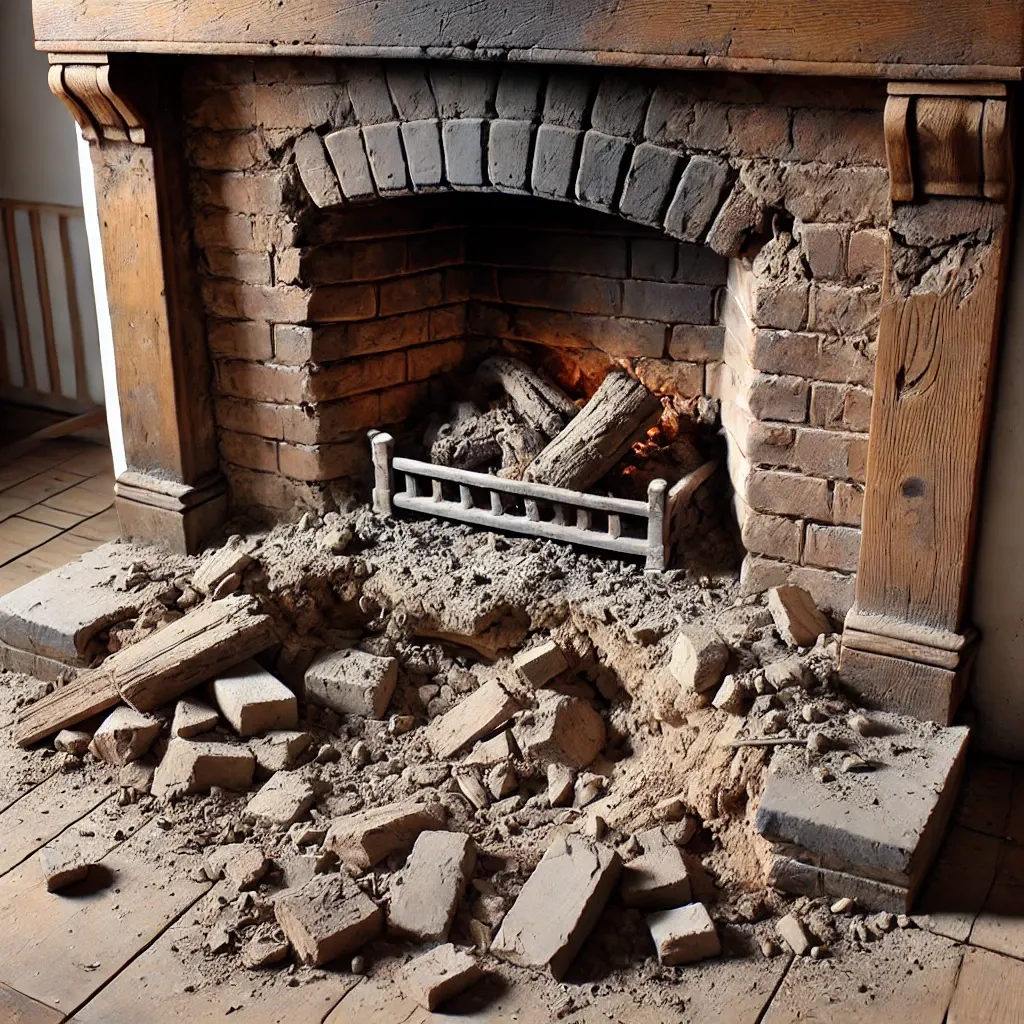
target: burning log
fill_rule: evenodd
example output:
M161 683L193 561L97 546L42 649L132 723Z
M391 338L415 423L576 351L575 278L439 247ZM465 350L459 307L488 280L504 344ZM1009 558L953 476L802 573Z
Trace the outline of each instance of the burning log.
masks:
M476 379L485 386L499 386L503 389L516 413L530 427L544 435L549 440L558 436L577 412L575 404L557 386L543 378L520 360L503 356L495 356L484 361L477 370Z
M635 440L659 419L662 409L660 401L642 384L624 372L616 370L609 373L594 395L578 414L531 463L523 476L527 480L577 490L584 490L598 481L620 461Z

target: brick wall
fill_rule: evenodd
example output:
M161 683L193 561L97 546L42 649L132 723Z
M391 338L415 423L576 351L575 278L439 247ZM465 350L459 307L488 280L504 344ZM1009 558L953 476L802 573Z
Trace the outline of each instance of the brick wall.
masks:
M401 422L431 398L430 381L499 339L569 353L591 371L623 359L652 387L686 398L720 398L751 589L793 578L839 612L849 604L857 556L879 287L889 217L882 126L883 89L876 84L670 73L608 72L477 63L279 60L193 60L185 74L197 246L201 254L221 449L235 501L280 511L328 502L334 482L361 474L367 465L365 428Z

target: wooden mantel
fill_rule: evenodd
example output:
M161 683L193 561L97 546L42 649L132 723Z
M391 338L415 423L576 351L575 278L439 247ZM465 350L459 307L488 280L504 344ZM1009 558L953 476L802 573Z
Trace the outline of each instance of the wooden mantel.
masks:
M842 670L845 681L867 701L947 723L955 712L977 640L965 617L997 343L1013 196L1012 150L1013 86L1024 70L1024 0L562 0L478 0L217 0L33 0L37 45L51 54L50 88L71 108L92 145L129 467L117 483L123 533L192 552L223 514L225 498L206 383L209 375L188 226L183 146L171 54L280 55L514 60L759 73L877 77L890 82L884 124L892 200L892 231L883 290L856 602L845 623ZM964 261L945 276L899 280L915 236L927 238L937 219L952 224Z
M488 0L470 4L463 0L243 0L216 3L191 0L33 0L38 48L54 52L122 52L360 56L497 58L780 73L864 75L894 79L932 78L1019 79L1024 61L1024 5L1018 0L699 0Z

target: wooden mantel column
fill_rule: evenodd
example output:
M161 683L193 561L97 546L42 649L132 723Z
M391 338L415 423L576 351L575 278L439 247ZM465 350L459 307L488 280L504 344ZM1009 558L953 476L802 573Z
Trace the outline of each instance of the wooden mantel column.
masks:
M891 240L883 286L862 535L855 603L845 622L841 666L842 680L869 704L948 724L963 693L978 637L964 620L979 502L979 488L1001 314L1012 191L1008 98L1004 85L900 83L891 85L884 118L892 195Z
M70 108L91 146L128 470L116 482L116 505L123 537L161 544L179 552L193 552L224 516L227 489L219 471L209 387L210 372L188 229L191 220L188 210L173 59L149 58L137 65L130 56L51 55L50 88Z

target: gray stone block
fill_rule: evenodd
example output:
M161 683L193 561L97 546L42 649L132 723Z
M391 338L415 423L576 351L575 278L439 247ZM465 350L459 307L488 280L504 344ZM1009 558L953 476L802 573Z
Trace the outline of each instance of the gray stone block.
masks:
M713 291L709 286L649 281L626 280L624 284L623 303L623 315L640 319L652 319L674 323L711 324L713 312Z
M635 138L643 125L650 97L650 89L643 83L637 81L635 76L614 73L605 75L600 82L591 115L591 123L594 128L607 134Z
M418 189L439 188L444 182L444 163L442 155L440 122L436 119L427 119L406 122L401 125L401 129L412 187Z
M738 182L719 210L707 233L706 244L723 255L734 256L740 252L745 240L749 235L758 231L763 225L764 211L758 199L747 190L741 183Z
M465 64L455 64L430 67L430 78L440 114L443 119L480 118L489 116L493 111L493 104L497 86L497 68L492 66Z
M910 892L908 888L802 862L784 855L773 856L766 881L772 887L793 895L803 895L813 899L824 897L851 897L861 908L898 914L908 912L910 908Z
M519 65L503 67L498 84L495 105L498 118L510 120L532 120L539 112L542 75L540 69Z
M499 188L525 192L529 185L529 173L530 149L533 126L528 120L503 120L499 119L490 123L488 145L488 174L490 182Z
M666 214L664 226L667 233L686 241L696 242L702 240L712 223L729 179L729 167L725 161L715 157L701 155L692 157L684 169L672 201Z
M680 162L678 154L665 148L649 143L642 143L634 149L619 205L619 212L627 218L643 223L660 226Z
M342 194L334 171L329 164L323 141L316 132L308 132L296 140L294 147L295 162L302 182L314 203L321 208L339 205L342 201Z
M348 67L348 91L353 110L359 122L363 125L384 123L395 119L395 113L383 65L375 61L354 61Z
M484 118L463 118L456 120L448 120L443 123L442 136L448 182L454 187L480 187L485 184L484 169L484 158L485 122Z
M610 211L614 205L629 147L629 143L624 139L590 129L584 136L580 165L576 183L576 196L581 202Z
M541 124L537 131L531 179L532 189L537 194L551 197L568 198L572 187L577 151L583 135L580 131L551 124Z
M363 130L367 155L378 191L382 193L393 193L408 189L408 177L398 123L393 122L385 124L367 125Z
M362 132L359 127L347 127L330 133L323 139L329 156L337 174L343 195L348 199L354 200L371 198L377 196L369 164L364 147Z
M437 117L437 107L427 77L424 65L416 62L392 62L387 65L386 75L392 98L402 121L418 121Z
M571 69L558 69L550 72L544 101L543 118L546 123L563 127L579 129L584 125L593 89L593 80L591 74Z
M825 785L805 762L802 750L777 752L755 817L756 830L771 841L804 850L820 867L870 878L909 889L911 900L933 857L948 820L959 781L969 730L961 726L936 730L892 715L876 714L872 717L884 734L873 737L857 737L855 752L875 766L872 772L852 774L838 770L843 751L833 753L835 779Z
M728 260L705 245L680 242L678 246L678 254L674 280L697 284L724 285L727 277Z

